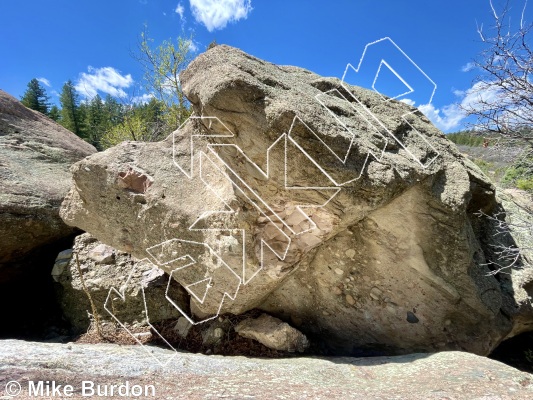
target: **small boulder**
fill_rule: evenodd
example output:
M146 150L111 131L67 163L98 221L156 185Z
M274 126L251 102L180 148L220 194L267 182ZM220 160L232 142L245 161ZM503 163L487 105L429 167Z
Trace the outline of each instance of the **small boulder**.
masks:
M51 274L54 281L59 282L59 277L63 274L65 269L69 264L72 257L72 253L73 253L72 249L67 249L62 251L57 255Z
M309 346L309 342L306 336L302 333L279 319L263 313L261 316L255 319L250 318L242 321L235 327L235 331L241 336L246 338L253 339L272 349L291 352L304 352Z
M217 321L211 325L206 329L201 332L202 338L202 342L204 346L215 346L219 344L222 340L224 336L227 332L227 324L221 323Z
M98 264L107 264L113 261L114 257L114 249L104 244L100 244L93 249L88 252L88 257L95 261Z
M186 338L192 326L192 325L188 319L182 316L178 320L175 326L174 325L174 329L177 333L177 334L183 338Z
M220 317L215 320L211 322L208 326L202 326L202 345L209 347L214 346L215 348L223 343L223 339L230 329L231 325L230 321L227 318Z

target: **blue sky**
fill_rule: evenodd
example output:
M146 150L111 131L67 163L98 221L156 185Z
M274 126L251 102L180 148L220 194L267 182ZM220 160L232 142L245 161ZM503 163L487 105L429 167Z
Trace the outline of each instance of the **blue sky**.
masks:
M367 44L388 36L393 42L379 42L380 48L374 46L365 57L366 75L352 73L353 83L371 86L381 59L385 59L391 70L383 64L375 88L392 97L403 92L405 87L394 75L394 71L415 91L402 97L419 105L424 104L423 110L442 130L453 131L460 129L466 123L456 105L468 100L468 91L477 72L467 66L483 48L475 26L483 23L486 31L491 25L491 10L489 0L336 0L332 1L294 0L81 0L27 0L2 2L2 22L0 28L0 88L20 99L31 78L40 78L53 102L58 102L57 94L66 80L70 79L79 86L82 97L89 97L98 92L104 97L106 93L125 98L142 94L138 89L142 76L139 64L130 54L135 51L137 39L145 23L156 43L182 35L193 35L196 52L202 52L212 40L237 47L251 54L277 64L296 65L326 76L342 77L348 63L357 66ZM518 21L523 5L522 0L511 0L512 16ZM428 76L437 88L432 98L428 98ZM526 10L526 20L532 21L533 12ZM503 3L499 0L493 0L496 8Z

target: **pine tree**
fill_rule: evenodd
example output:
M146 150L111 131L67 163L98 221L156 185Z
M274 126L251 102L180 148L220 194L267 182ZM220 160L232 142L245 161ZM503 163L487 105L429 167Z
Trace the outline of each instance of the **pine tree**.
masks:
M105 119L108 124L107 128L120 124L123 120L125 113L124 106L115 99L115 98L108 94L105 99L104 104L104 111Z
M57 122L59 122L61 118L61 110L56 106L58 105L53 105L50 109L48 115L51 119Z
M49 109L49 97L47 96L45 88L43 87L37 79L33 78L28 84L28 87L21 99L22 104L29 108L42 113L43 114L48 115Z
M106 112L104 108L104 104L101 97L97 94L91 101L87 103L85 118L85 124L87 139L90 143L98 149L101 150L101 139L110 124L110 122L106 120Z
M72 132L81 137L83 137L81 116L79 104L79 96L71 80L68 80L63 86L60 96L61 110L61 124Z

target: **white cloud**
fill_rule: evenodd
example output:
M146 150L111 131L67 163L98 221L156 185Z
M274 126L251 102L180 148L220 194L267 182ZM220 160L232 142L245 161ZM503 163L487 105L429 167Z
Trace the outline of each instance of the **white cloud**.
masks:
M251 0L189 0L193 15L197 22L201 23L211 32L217 29L221 29L225 28L228 22L235 22L241 19L246 19L249 13L252 9L251 4Z
M462 97L464 96L466 92L461 90L455 89L454 91L453 89L453 94L457 96L458 97Z
M99 92L103 92L112 96L122 98L127 96L125 89L131 86L134 82L130 74L124 75L112 67L94 68L90 66L88 68L88 73L81 73L80 78L75 86L76 90L84 96L88 98L92 98Z
M467 112L464 110L481 110L491 105L495 105L503 101L501 88L493 84L485 82L478 82L465 91L455 90L452 92L461 100L445 106L441 108L435 108L432 104L422 105L418 107L438 128L444 131L449 131L453 129L458 128L467 117Z
M192 52L197 52L198 50L198 46L194 43L195 42L191 40L189 43L189 50Z
M467 108L478 109L482 107L482 103L492 104L496 103L501 95L501 89L495 85L489 83L483 82L477 82L470 88L465 92L464 91L464 96L461 102L462 105Z
M38 81L42 83L48 87L51 87L51 84L49 80L43 77L39 78L37 78L37 82Z
M184 15L184 10L185 12L183 5L180 3L179 3L176 8L175 11L180 17L181 21L183 22L185 18Z
M421 112L425 114L428 119L436 126L440 129L445 132L458 127L463 120L466 116L465 112L461 108L458 103L454 103L443 107L440 109L436 108L431 104L422 105L418 107Z
M149 102L155 96L152 94L144 94L142 95L133 97L131 102L134 104L145 104Z
M500 120L511 125L521 125L530 123L531 118L528 114L528 107L523 108L524 99L529 99L530 95L527 88L521 89L517 83L508 79L496 82L477 82L471 88L467 90L461 104L465 109L478 113L497 110ZM531 85L531 80L528 84Z
M411 106L415 106L415 101L412 100L407 98L403 98L405 99L402 99L399 101L407 104Z
M467 64L461 67L461 71L464 72L468 72L474 69L475 68L475 64L472 62L468 62Z
M447 131L457 127L465 116L463 111L460 108L458 104L452 104L439 109L435 108L432 104L418 105L418 109L427 116L433 124L443 131ZM415 102L407 98L399 100L411 106L415 106Z

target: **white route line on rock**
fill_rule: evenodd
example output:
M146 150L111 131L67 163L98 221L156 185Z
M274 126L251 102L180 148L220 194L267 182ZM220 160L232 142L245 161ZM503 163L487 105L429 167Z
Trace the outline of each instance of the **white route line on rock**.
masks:
M194 179L198 174L202 181L228 209L224 210L206 210L187 228L192 231L237 231L241 233L243 247L242 266L242 278L234 273L233 269L222 260L210 246L205 243L194 242L178 239L172 239L146 249L158 265L169 267L173 263L179 260L185 261L185 264L171 271L169 282L173 279L174 274L186 268L198 264L196 260L188 254L177 253L172 258L162 259L154 252L156 248L178 242L205 246L209 251L211 255L216 257L223 266L234 275L237 280L233 293L225 292L219 303L217 312L214 316L196 322L168 296L169 285L167 285L166 298L171 304L193 324L205 322L218 316L226 299L235 300L241 284L248 284L265 266L265 252L267 248L280 260L284 260L289 250L293 237L316 229L316 223L301 209L311 207L318 208L324 206L332 200L341 189L336 187L292 187L287 184L288 178L287 158L288 154L287 142L291 139L286 134L282 134L267 150L267 165L266 172L245 155L239 147L232 144L207 144L208 154L200 150L195 151L194 138L202 136L219 137L234 137L233 133L217 117L202 117L192 116L190 120L209 120L210 124L216 120L227 130L228 134L206 135L191 135L188 139L192 142L186 146L190 149L189 160L185 159L185 163L176 161L177 155L176 144L184 126L189 120L185 122L173 135L173 153L174 163L187 178ZM222 146L231 146L266 179L270 179L270 157L272 149L283 141L284 155L284 185L286 190L303 190L334 191L321 205L296 205L295 208L309 223L310 228L297 232L271 208L269 204L217 153L216 149ZM259 267L250 277L246 267L246 231L229 228L196 228L201 221L216 214L235 212L208 181L204 173L206 164L229 181L236 190L252 204L280 235L286 238L286 244L281 251L276 250L265 238L260 238L260 254ZM209 277L184 285L185 289L202 305L211 288L212 277ZM191 288L207 282L205 293L200 297ZM227 172L222 170L215 164L214 159L218 162L232 174L233 180ZM286 234L277 224L284 226L290 233ZM197 173L194 165L196 162L199 168Z
M366 44L358 64L357 68L354 68L352 64L348 63L342 78L342 82L345 82L346 75L350 67L352 69L357 73L359 73L368 50L377 44L385 42L390 42L420 73L432 84L433 88L432 92L428 100L428 104L430 104L433 98L437 88L436 84L413 60L388 36ZM411 90L407 94L414 92L414 90L386 61L382 59L373 82L372 89L382 97L384 101L389 101L380 92L375 89L375 83L377 80L381 69L381 65L384 64ZM404 95L405 93L396 96L390 99L396 99Z
M169 297L168 293L174 274L184 269L196 264L201 263L188 254L183 255L162 263L158 262L159 265L169 265L174 262L181 259L187 259L190 261L185 264L172 270L170 274L165 295L167 299L190 323L194 325L212 320L218 316L225 300L228 298L234 301L242 283L241 279L233 270L208 244L199 242L177 239L171 239L149 248L146 250L157 262L158 256L155 252L155 248L160 248L172 243L195 245L205 247L209 252L210 256L215 257L220 264L233 275L238 282L233 294L226 291L222 294L217 313L213 316L196 322L177 304ZM200 304L204 303L209 290L212 286L212 281L213 277L209 277L184 285L184 287ZM207 281L206 290L201 298L193 291L189 288Z
M413 159L423 168L427 168L437 159L440 154L430 142L408 121L407 117L412 114L418 111L418 109L414 110L402 115L401 118L426 144L436 155L428 161L424 163L409 150L381 121L380 119L365 106L360 101L351 91L346 81L346 77L350 69L357 73L359 73L363 65L364 60L367 53L371 47L381 43L387 42L391 43L398 52L419 72L428 80L433 88L426 104L431 104L437 88L436 84L389 36L367 44L364 49L357 68L354 68L352 64L348 63L342 76L341 85L381 128L383 128L409 155ZM382 100L386 102L397 99L405 95L415 92L412 86L408 84L406 80L394 69L390 65L386 60L382 59L377 69L372 85L372 89L381 96ZM380 74L382 65L384 65L410 90L388 99L383 96L380 92L376 90L375 85Z
M177 350L164 338L150 322L144 287L140 284L140 288L142 292L144 309L147 323L150 327L165 343L174 352L164 361L163 361L155 356L153 352L139 340L137 336L129 330L127 326L115 315L115 307L112 305L110 310L109 305L115 300L119 300L124 303L126 302L126 291L130 285L133 276L135 271L141 263L145 262L148 263L154 267L157 267L147 257L137 262L132 269L129 274L125 284L121 286L118 290L114 287L111 287L104 303L104 308L119 325L144 349L148 355L155 359L161 366L165 366L171 362L178 354ZM117 295L119 297L112 298Z

